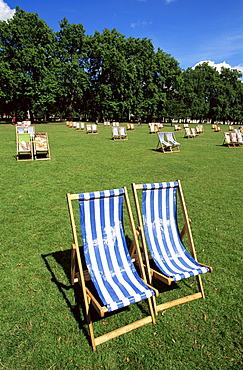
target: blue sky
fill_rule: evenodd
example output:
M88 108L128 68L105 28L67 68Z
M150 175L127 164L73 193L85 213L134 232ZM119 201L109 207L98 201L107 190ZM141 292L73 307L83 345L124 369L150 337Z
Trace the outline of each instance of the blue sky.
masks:
M102 32L104 28L111 29L115 28L122 34L127 37L141 38L146 37L152 40L155 50L159 47L165 52L172 55L179 63L181 68L185 69L203 61L211 61L217 64L226 63L232 67L236 67L243 72L243 0L0 0L0 19L5 19L12 15L14 9L18 6L26 12L36 13L56 32L59 28L59 21L66 17L70 23L82 23L87 34L92 35L96 30Z

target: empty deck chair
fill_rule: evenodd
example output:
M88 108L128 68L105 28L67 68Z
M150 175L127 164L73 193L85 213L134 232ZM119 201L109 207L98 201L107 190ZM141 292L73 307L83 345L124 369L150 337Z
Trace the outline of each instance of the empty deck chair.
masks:
M231 145L231 137L229 132L225 132L224 135L224 140L223 145L226 145L230 147Z
M30 134L31 138L34 138L35 134L34 136L35 132L35 127L33 126L28 126L27 128L27 132Z
M92 133L92 125L90 124L86 124L86 131L87 135L88 133Z
M191 132L194 138L200 137L199 136L197 132L196 128L193 128L192 126L191 131Z
M163 132L159 132L158 135L158 143L156 149L156 150L161 151L164 153L171 153L172 151L172 144L171 144L165 140L165 133Z
M238 132L231 132L230 135L231 140L230 145L232 147L240 147L242 144L242 140L241 135L240 133L240 137Z
M127 130L134 130L134 124L132 123L127 123Z
M20 133L24 133L25 131L24 132L24 127L22 126L16 126L16 134Z
M140 233L143 254L145 255L146 266L150 266L147 248L148 247L151 256L156 266L154 269L148 267L148 281L151 285L153 276L156 278L169 285L174 282L191 277L196 276L199 292L165 303L158 305L156 311L158 311L200 298L205 298L201 278L201 274L212 271L211 267L197 263L196 254L184 199L180 182L179 180L174 182L168 182L148 184L132 184L135 203L138 221L138 229ZM177 221L177 193L179 196L185 224L180 234ZM183 244L182 238L187 233L190 249L190 255ZM137 190L142 190L142 215L141 215L138 197ZM131 251L132 257L135 253Z
M181 131L181 125L177 124L175 124L174 129L176 131Z
M50 154L50 150L48 137L47 133L36 133L34 136L34 141L33 145L34 151L34 158L37 160L47 160L51 159Z
M193 131L193 128L185 128L185 133L184 137L187 138L194 138L198 137L198 135L195 130L195 127Z
M120 335L151 322L155 322L151 297L154 297L154 291L145 284L146 280L146 276L142 263L140 252L138 248L138 258L142 273L143 280L140 278L133 264L127 248L123 225L123 200L125 199L127 212L129 219L132 233L137 241L136 236L136 232L126 188L78 194L67 194L71 226L74 240L72 249L71 272L71 278L72 284L79 282L82 288L86 315L93 351L96 346ZM116 329L109 333L95 337L91 316L90 305L91 303L102 318L108 312L112 312L145 299L146 299L149 307L149 316L136 321L123 327ZM80 221L82 241L83 241L82 254L79 246L72 201L78 201L80 212ZM87 283L90 278L97 294L89 290Z
M180 151L180 143L177 142L175 136L173 132L167 132L166 134L167 140L171 145L172 143L172 151Z
M19 160L24 160L26 161L33 160L33 156L32 141L31 137L29 133L17 133L16 140L17 150L17 154L16 159Z
M119 127L120 139L127 140L128 138L128 137L125 127L121 126Z
M120 140L120 136L119 129L117 126L113 126L112 129L112 139L115 140Z
M92 131L93 134L97 134L98 132L98 125L97 124L93 124L91 125Z
M158 131L158 125L155 123L149 123L150 133L150 134L155 133L155 134L158 133L159 129Z

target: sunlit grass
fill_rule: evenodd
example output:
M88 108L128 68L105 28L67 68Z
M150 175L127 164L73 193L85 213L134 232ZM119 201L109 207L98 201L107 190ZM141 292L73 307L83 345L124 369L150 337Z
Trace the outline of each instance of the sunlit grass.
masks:
M242 365L242 252L243 248L242 233L242 171L243 149L232 149L222 146L224 126L221 133L214 132L209 124L205 126L205 132L197 139L184 139L184 131L176 132L176 138L181 144L181 152L172 154L164 154L155 151L157 136L149 133L147 124L128 132L129 140L121 142L111 140L111 129L99 124L99 134L94 135L68 128L63 124L36 125L36 131L48 132L51 154L51 161L16 162L15 157L15 131L13 126L1 124L0 128L2 143L0 148L1 160L1 213L0 234L1 262L0 311L2 324L1 329L1 343L0 368L17 370L22 368L31 369L147 369L240 369ZM71 286L69 277L70 249L72 238L65 196L67 192L73 193L114 188L127 185L134 212L134 207L130 184L171 180L181 179L199 261L214 267L214 273L203 276L206 300L199 300L170 309L158 316L156 325L148 325L99 346L96 353L92 352L89 342L83 312L77 308L77 295ZM94 324L96 333L102 333L141 316L141 308L146 309L146 304L142 303ZM180 293L195 288L182 282L177 290L165 292L160 298L162 302ZM172 130L169 124L164 130Z

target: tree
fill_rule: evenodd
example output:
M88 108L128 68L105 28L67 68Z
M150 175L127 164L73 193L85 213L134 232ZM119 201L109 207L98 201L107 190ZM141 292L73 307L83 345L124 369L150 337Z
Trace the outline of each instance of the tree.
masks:
M28 110L33 118L33 113L42 107L43 108L54 101L54 96L50 87L54 82L50 75L50 59L54 40L52 31L43 20L39 19L37 14L27 13L17 7L14 17L6 21L0 21L0 57L2 65L0 85L2 101L5 100L5 109L8 111L22 110L26 115Z
M88 86L88 76L86 70L87 57L86 52L87 45L86 42L85 32L82 24L69 24L67 19L65 17L60 23L60 31L55 34L55 76L58 83L58 90L57 105L64 113L67 106L68 120L72 121L74 110L78 111L83 109L82 104L84 93Z

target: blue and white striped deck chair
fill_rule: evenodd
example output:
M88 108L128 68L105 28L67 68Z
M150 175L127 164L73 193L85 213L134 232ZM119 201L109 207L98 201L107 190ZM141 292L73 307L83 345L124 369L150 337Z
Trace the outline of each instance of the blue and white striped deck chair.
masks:
M128 136L126 130L124 126L120 126L119 128L120 134L120 138L124 140L127 140L128 138Z
M172 144L171 144L165 140L165 133L163 132L159 132L158 135L158 143L156 149L157 150L159 150L163 152L164 153L171 153L172 151Z
M172 143L172 151L180 151L180 143L177 142L175 136L173 132L167 132L166 134L167 140L171 145Z
M145 284L146 280L146 275L140 258L140 267L142 270L143 281L137 272L128 251L123 226L123 199L125 198L128 214L133 235L136 236L136 232L130 206L126 188L112 190L100 191L78 194L67 194L71 222L74 240L72 262L72 284L78 280L81 284L85 301L86 315L93 349L95 350L96 346L109 340L148 323L155 322L152 300L155 292ZM145 299L147 300L149 308L149 316L136 321L102 336L95 338L90 313L89 303L93 305L102 318L106 312L111 312L127 306L133 303L138 302ZM81 234L83 242L83 252L88 272L84 272L78 242L71 201L78 200L80 211L80 218ZM98 294L98 300L88 289L84 280L87 274L90 278ZM77 276L75 269L76 260L79 268L78 279L74 278Z
M119 127L117 126L112 126L112 139L115 140L119 140L121 139L119 131Z
M212 272L212 268L197 262L193 240L181 185L179 180L174 182L169 182L146 184L132 184L134 197L143 252L146 261L145 265L150 266L147 245L150 254L156 266L155 270L149 267L147 271L149 277L148 281L151 285L152 276L159 279L169 285L174 282L194 276L196 276L199 292L190 295L173 301L157 305L156 312L199 298L205 298L200 274ZM185 224L180 234L177 221L177 192L179 196L184 220ZM191 254L189 254L184 245L181 238L187 233ZM141 215L137 190L142 190L142 215Z

